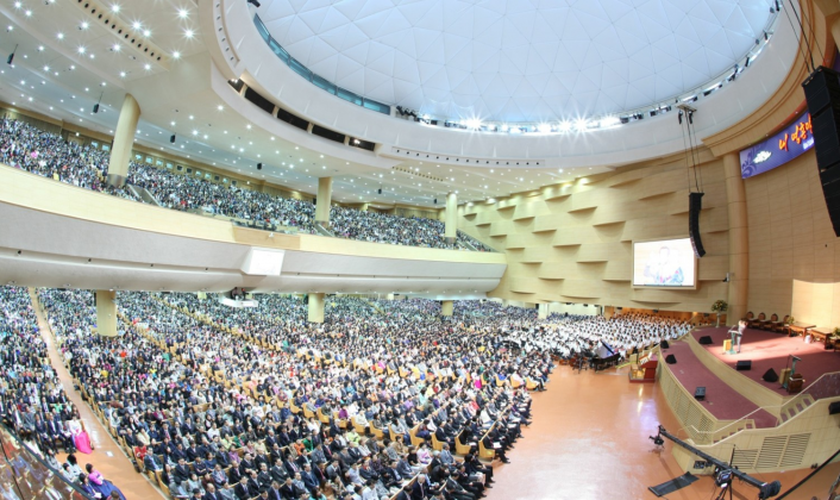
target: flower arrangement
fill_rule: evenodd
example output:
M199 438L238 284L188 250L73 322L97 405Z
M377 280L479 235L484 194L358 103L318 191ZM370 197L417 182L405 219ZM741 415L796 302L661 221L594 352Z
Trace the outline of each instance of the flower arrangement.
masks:
M727 311L728 309L728 304L726 301L722 300L718 299L720 300L715 301L712 306L711 308L712 312L718 313L722 313Z

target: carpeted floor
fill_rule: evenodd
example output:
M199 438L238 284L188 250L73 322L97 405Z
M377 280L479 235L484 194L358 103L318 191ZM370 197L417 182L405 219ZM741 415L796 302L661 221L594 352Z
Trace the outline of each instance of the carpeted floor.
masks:
M742 340L741 353L732 355L722 353L723 341L729 337L727 328L705 328L691 332L695 339L709 335L714 343L704 346L708 351L734 369L738 360L750 360L752 364L751 370L739 373L781 394L788 395L778 382L766 382L762 380L763 374L771 367L779 376L788 363L788 355L794 355L802 359L796 365L796 371L804 376L806 387L814 382L824 373L840 371L840 353L824 349L824 345L820 343L806 344L801 336L792 338L776 333L747 329ZM833 394L829 391L821 397L827 397L840 394Z
M676 342L663 352L663 357L670 354L674 355L677 362L669 366L681 384L692 393L698 385L706 387L706 397L702 403L705 408L717 418L724 420L737 420L759 408L756 405L733 389L713 373L695 356L687 342ZM757 427L774 427L778 421L766 411L762 410L752 416Z

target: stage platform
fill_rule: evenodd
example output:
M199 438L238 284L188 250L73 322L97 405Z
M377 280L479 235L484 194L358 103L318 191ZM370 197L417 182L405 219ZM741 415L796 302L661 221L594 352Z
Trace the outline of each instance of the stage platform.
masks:
M662 357L673 354L677 362L668 366L681 385L692 395L697 386L706 387L706 398L699 403L718 420L738 420L754 412L753 417L757 429L777 426L777 418L764 410L759 410L758 406L742 395L717 376L700 361L686 342L675 342L666 350L662 350Z
M790 396L779 382L765 382L761 377L771 367L779 376L784 368L789 365L788 356L793 355L802 359L797 363L796 371L804 376L804 387L807 387L825 373L840 371L840 353L825 349L822 343L805 343L802 337L788 337L782 334L751 329L747 329L742 339L741 354L723 354L723 341L730 338L727 327L719 328L701 328L690 333L697 341L704 336L710 336L713 344L700 346L733 370L739 360L750 360L752 364L751 370L737 372L741 375L782 396ZM823 397L839 396L840 392L832 394L828 393L819 395Z

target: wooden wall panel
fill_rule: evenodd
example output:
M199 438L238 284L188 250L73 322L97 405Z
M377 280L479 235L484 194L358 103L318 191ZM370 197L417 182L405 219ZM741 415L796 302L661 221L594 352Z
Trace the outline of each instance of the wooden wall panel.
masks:
M462 208L461 229L492 244L502 243L507 250L509 266L505 277L492 295L509 300L552 302L570 302L683 311L708 311L715 300L727 297L727 285L722 281L728 269L728 215L722 162L704 151L697 156L703 163L699 166L698 178L702 177L705 194L700 226L707 255L699 262L697 290L656 290L632 288L632 241L648 240L688 236L688 175L682 155L633 166L570 183L542 188L537 194L516 195L493 204L479 203Z
M756 315L763 311L767 316L776 313L781 317L792 312L798 320L814 323L823 327L840 326L840 294L834 293L840 280L840 274L837 263L840 258L840 247L834 234L825 204L814 153L812 149L788 164L745 181L749 224L750 267L749 308Z

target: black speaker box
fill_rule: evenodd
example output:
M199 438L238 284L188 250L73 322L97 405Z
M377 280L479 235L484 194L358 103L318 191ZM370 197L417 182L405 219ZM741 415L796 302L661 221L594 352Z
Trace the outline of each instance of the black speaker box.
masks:
M840 237L840 168L837 168L840 163L840 75L833 70L821 66L802 84L811 118L812 131L817 162L827 208L836 235Z
M667 349L670 347L668 342L667 340L663 340L662 342L661 340L660 347L662 349Z
M665 361L668 364L676 364L677 361L676 360L675 356L672 354L670 354L666 356Z
M767 382L777 382L778 380L778 376L775 371L771 368L762 376L763 380Z
M829 414L833 415L836 414L840 414L840 401L830 403L829 408Z
M736 370L741 371L746 371L751 370L751 360L741 360L737 362L736 366Z
M713 343L711 337L709 336L703 336L698 340L699 344L704 345L710 345Z
M706 387L704 386L698 386L695 391L694 396L696 400L701 401L705 399L706 393Z
M703 257L706 253L703 247L700 235L699 222L699 218L702 207L702 198L704 194L699 192L695 193L689 193L689 233L691 241L695 254L698 258Z

